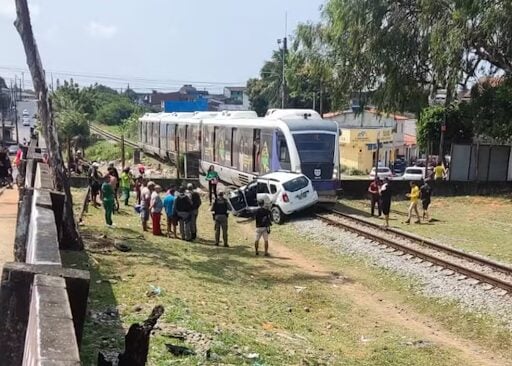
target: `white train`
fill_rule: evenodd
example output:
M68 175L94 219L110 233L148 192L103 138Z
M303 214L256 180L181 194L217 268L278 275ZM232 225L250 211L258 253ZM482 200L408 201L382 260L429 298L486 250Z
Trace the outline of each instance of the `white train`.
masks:
M144 150L184 167L183 176L191 176L204 173L213 164L222 181L237 186L245 185L259 175L280 170L286 170L303 173L310 178L322 201L330 201L336 198L336 191L339 187L339 158L338 127L335 122L323 120L317 112L312 110L287 110L271 109L264 118L258 118L253 111L225 112L167 113L145 114L139 121L140 146Z

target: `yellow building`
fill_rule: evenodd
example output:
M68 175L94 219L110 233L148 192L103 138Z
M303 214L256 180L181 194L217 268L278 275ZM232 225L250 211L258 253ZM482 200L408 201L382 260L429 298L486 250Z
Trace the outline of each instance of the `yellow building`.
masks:
M378 160L380 165L384 166L388 166L389 162L393 160L393 135L391 127L343 128L340 128L340 162L342 167L356 169L368 173L370 172L371 168L375 166L377 156L377 139L380 143L380 148Z

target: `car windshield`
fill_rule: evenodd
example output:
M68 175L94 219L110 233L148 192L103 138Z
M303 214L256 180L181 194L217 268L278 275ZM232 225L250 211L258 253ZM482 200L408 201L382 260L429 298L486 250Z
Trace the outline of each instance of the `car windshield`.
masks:
M422 175L422 173L423 173L421 169L407 169L406 172L408 174L415 174Z
M331 134L321 133L307 133L305 134L294 134L294 140L297 148L301 163L322 163L333 162L334 158L335 136Z
M283 184L284 189L289 192L295 192L308 186L309 182L307 178L306 178L302 176L291 180L284 183Z

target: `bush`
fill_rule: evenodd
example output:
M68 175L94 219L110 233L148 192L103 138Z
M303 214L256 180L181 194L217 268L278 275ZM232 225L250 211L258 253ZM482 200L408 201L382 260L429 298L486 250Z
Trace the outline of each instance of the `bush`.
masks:
M112 143L111 141L100 140L85 149L85 156L87 160L92 161L113 161L121 159L121 149L120 145L116 143ZM133 154L133 149L129 147L125 146L125 159L130 160Z
M129 118L136 111L136 106L132 103L126 98L117 98L106 104L100 108L96 116L96 120L100 123L108 125L119 125L125 120Z

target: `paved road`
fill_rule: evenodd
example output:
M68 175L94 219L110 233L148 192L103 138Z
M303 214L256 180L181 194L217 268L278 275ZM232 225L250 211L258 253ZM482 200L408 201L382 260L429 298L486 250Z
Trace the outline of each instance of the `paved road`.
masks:
M18 190L16 189L6 189L0 196L0 273L4 262L13 261L13 251L15 234L18 203Z

